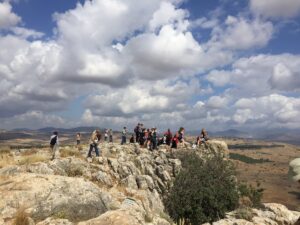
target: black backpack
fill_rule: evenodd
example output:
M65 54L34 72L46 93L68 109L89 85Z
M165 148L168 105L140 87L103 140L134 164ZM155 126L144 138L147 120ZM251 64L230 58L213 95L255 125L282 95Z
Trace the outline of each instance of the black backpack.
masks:
M56 144L57 140L57 136L53 137L50 141L50 145L53 146Z

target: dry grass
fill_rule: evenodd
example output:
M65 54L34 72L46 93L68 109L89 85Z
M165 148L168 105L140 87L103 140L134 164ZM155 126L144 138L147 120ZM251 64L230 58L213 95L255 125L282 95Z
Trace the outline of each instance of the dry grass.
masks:
M48 160L47 156L43 155L28 155L30 156L25 156L19 160L18 164L21 165L27 165L32 164L38 162L44 162Z
M78 158L82 158L82 156L80 152L78 151L80 150L66 149L61 149L60 152L60 156L63 157L68 157L73 156Z
M31 150L27 150L21 153L22 156L27 156L32 155L37 153L39 151L36 149L29 149Z
M0 168L2 168L12 165L16 164L15 163L14 159L11 153L7 153L9 154L0 154Z
M15 218L13 222L13 225L29 225L30 223L29 219L30 215L26 212L26 208L24 207L20 207L15 214Z
M0 155L7 154L11 154L11 149L7 147L4 147L0 149Z

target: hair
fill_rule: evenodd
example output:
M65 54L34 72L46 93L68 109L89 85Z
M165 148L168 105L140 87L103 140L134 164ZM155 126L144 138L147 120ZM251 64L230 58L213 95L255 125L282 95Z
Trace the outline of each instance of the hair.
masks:
M53 132L54 135L58 135L58 132L56 131Z
M179 129L179 133L183 131L184 129L185 131L184 127L180 127Z

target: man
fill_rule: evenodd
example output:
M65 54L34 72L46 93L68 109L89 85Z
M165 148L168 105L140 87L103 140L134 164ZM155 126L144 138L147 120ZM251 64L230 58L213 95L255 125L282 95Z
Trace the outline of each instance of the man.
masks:
M121 141L121 145L126 144L126 139L127 129L128 128L124 127L122 132L122 136L121 139L122 137Z
M51 161L52 160L54 160L59 154L59 147L58 132L56 131L54 131L52 136L50 138L50 147L52 155Z
M140 123L138 123L136 127L135 126L134 131L136 135L136 142L140 141L139 140L140 132Z

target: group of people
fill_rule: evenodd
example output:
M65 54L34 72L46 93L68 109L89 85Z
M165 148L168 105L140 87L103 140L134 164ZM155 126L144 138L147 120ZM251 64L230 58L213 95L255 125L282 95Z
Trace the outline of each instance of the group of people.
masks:
M184 137L185 133L185 129L182 127L173 135L170 129L163 133L161 137L158 136L157 128L154 127L150 129L144 127L143 123L138 123L134 130L134 134L132 134L129 143L138 143L142 147L146 148L150 150L157 150L159 145L163 145L170 146L170 148L177 148L180 143L181 146L185 146L185 141ZM89 149L87 157L92 157L92 151L95 150L96 156L100 156L100 152L99 145L101 138L101 134L100 130L96 130L92 132L89 142ZM59 146L58 133L56 130L50 138L50 147L52 151L52 160L55 158L59 150ZM200 145L204 143L209 140L208 135L205 129L203 128L194 145ZM113 143L113 133L112 129L106 129L104 133L104 141ZM121 145L126 144L127 136L127 128L124 126L121 135ZM80 146L81 140L81 133L76 133L76 142L77 146Z

